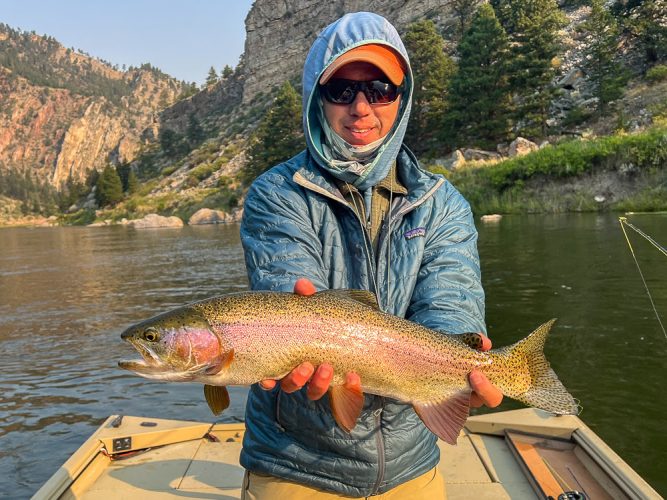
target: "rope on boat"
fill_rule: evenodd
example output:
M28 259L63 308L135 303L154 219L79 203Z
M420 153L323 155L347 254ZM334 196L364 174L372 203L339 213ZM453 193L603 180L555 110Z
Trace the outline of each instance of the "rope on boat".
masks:
M643 283L658 322L666 339L667 339L667 332L662 322L649 289L629 238L625 228L625 226L629 227L642 236L666 256L667 256L667 250L645 233L627 221L627 217L619 217L619 221L633 258Z

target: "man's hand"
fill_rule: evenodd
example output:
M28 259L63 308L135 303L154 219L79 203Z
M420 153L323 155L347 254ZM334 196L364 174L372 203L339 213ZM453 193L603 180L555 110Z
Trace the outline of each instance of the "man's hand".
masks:
M486 376L479 370L472 370L468 377L471 386L473 390L470 401L471 407L479 407L483 405L492 408L498 406L502 402L503 396L502 392L488 380ZM481 351L487 351L491 349L492 345L491 340L483 334L477 334L480 338L480 343L477 348Z
M309 362L304 362L295 368L280 381L281 388L284 392L291 393L301 389L304 385L308 384L307 393L308 398L312 400L318 400L327 393L333 379L334 371L332 366L326 363L321 364L316 368ZM302 278L296 281L294 288L294 294L305 296L313 295L316 291L315 286L307 278ZM361 384L359 376L355 373L347 373L345 385L349 387L360 387ZM262 388L266 390L270 390L274 388L278 381L271 379L266 379L259 382Z

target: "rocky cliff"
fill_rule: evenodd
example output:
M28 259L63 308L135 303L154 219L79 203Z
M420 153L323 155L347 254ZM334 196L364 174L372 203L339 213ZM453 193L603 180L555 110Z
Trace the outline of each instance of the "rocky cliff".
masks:
M143 142L142 133L157 120L157 111L175 101L181 90L181 83L147 65L141 68L121 71L108 64L81 53L65 48L53 39L16 31L4 25L0 27L0 169L31 170L36 176L58 187L70 177L76 180L83 180L91 169L100 169L108 162L124 162L134 159Z
M416 20L426 18L432 19L443 31L447 31L459 22L452 6L452 0L344 0L333 2L324 2L317 0L257 0L253 5L246 19L246 40L243 61L245 80L243 92L243 103L250 103L259 93L269 91L272 87L280 85L287 79L299 81L303 65L308 49L321 29L346 13L360 11L371 11L385 16L402 34L408 24Z

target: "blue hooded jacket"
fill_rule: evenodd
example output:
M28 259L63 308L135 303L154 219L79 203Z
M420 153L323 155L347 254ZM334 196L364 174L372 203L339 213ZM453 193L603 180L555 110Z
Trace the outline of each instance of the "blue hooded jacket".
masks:
M476 243L477 235L469 205L445 179L421 169L415 157L402 142L408 121L413 84L407 53L394 27L381 16L363 12L346 15L323 30L307 55L303 75L303 121L308 150L269 170L254 182L246 198L241 233L251 289L291 291L297 278L308 277L318 289L366 289L376 293L381 309L441 331L451 333L484 332L484 301ZM383 493L434 468L440 459L435 437L423 424L410 405L368 394L356 427L349 434L335 424L327 397L312 402L303 390L287 395L278 388L267 392L255 385L250 389L246 413L246 429L240 463L250 471L267 474L349 496L366 496ZM379 151L373 169L363 178L346 179L328 160L321 149L322 132L317 113L319 94L317 83L322 73L343 52L365 43L386 44L402 55L409 70L396 124ZM405 196L396 196L380 231L376 252L371 244L364 224L340 192L334 177L357 185L362 190L382 180L396 161L398 177L409 193Z

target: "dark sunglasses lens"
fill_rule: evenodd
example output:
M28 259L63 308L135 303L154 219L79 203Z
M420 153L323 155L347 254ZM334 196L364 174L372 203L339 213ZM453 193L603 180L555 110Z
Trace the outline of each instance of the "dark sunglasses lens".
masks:
M340 104L349 104L354 101L356 94L356 87L353 82L345 80L338 80L332 79L323 86L324 90L324 95L326 99L333 103Z
M328 101L337 104L349 104L353 102L356 97L357 92L363 91L370 104L380 104L391 103L397 99L399 91L397 87L391 83L375 80L368 82L363 82L339 79L332 79L322 86L323 94Z
M370 103L389 103L395 101L397 97L397 87L390 83L374 80L366 84L367 89L365 93Z

